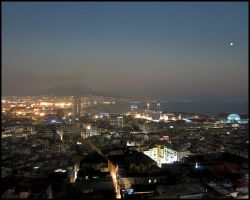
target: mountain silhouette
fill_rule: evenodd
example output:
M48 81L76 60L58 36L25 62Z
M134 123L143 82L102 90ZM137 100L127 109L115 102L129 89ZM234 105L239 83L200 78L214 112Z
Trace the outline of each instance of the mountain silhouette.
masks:
M44 90L40 92L39 91L40 95L47 95L52 94L58 96L75 96L88 95L92 95L110 97L119 97L116 95L111 94L96 90L90 88L84 85L72 85L70 86L57 86Z

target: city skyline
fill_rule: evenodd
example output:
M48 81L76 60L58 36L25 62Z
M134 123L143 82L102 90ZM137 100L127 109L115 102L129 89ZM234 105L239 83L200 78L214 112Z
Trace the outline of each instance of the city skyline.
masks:
M69 87L76 85L90 88L94 91L99 91L128 97L169 99L201 99L205 100L208 98L222 100L233 99L248 100L248 4L244 2L223 2L218 3L206 2L199 3L147 2L141 3L117 2L73 3L67 2L53 3L41 2L37 3L20 2L4 2L2 9L3 13L2 38L2 87L3 95L12 95L26 93L34 94L38 91L44 91L56 87Z

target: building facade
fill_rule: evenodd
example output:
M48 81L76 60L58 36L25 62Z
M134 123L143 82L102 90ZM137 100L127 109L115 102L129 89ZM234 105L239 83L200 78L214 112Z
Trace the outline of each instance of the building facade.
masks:
M81 114L81 99L78 97L74 97L73 102L73 114L72 118L74 122L79 119L79 118Z

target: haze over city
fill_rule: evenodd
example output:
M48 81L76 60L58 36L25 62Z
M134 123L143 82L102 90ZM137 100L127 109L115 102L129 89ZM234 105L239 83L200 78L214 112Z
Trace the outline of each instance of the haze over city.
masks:
M144 2L140 3L124 2L76 2L72 3L66 2L55 3L51 2L3 2L2 10L2 95L21 95L42 93L56 87L67 88L81 87L85 90L93 91L126 97L141 98L178 99L209 99L223 100L234 99L248 101L248 7L246 2L202 2L198 3L190 2L186 3L180 2Z
M5 199L97 199L121 200L158 199L249 199L249 120L248 95L248 2L243 2L2 2L2 88L1 111L1 163L0 198Z

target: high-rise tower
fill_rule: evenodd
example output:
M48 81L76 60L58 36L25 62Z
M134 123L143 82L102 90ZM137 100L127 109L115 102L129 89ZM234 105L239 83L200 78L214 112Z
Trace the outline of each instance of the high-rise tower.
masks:
M73 102L73 119L74 123L77 119L79 119L81 112L81 99L78 97L74 97Z
M118 128L122 128L123 126L123 117L121 116L119 117L117 117L117 126Z
M158 101L157 106L157 110L160 111L160 103Z
M147 109L148 111L150 107L150 103L147 103Z

